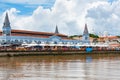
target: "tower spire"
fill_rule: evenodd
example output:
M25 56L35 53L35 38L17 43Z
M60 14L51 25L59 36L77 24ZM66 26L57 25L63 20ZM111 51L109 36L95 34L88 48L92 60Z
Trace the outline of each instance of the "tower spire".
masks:
M9 19L7 11L6 14L4 22L4 26L2 27L6 27L10 26L10 24Z
M55 34L59 34L58 28L56 24Z
M89 34L87 26L87 24L85 24L85 26L84 30L83 35L85 34Z

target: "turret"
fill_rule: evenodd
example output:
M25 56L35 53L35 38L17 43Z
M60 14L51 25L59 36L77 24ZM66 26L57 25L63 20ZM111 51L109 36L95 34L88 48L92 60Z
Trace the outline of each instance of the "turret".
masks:
M11 34L11 28L9 20L8 13L6 13L5 19L3 24L2 31L2 35L5 36L10 36Z

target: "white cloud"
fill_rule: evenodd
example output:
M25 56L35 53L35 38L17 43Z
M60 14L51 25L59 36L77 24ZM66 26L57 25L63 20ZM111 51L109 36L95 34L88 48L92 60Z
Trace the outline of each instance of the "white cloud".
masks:
M102 4L101 4L96 7L90 8L87 13L86 17L87 19L91 19L93 23L92 24L92 25L96 31L97 32L103 31L101 32L105 31L108 31L108 33L116 35L120 35L119 30L120 32L120 13L119 15L120 11L120 7L119 3L120 5L120 0L119 0L117 1L116 1L111 4L107 2L105 2Z
M56 0L56 1L53 7L52 6L52 10L47 9L43 9L40 5L37 9L34 10L32 15L27 16L22 15L22 16L17 14L19 11L14 8L10 9L9 12L11 24L12 28L17 29L22 29L40 31L45 31L54 32L54 30L57 23L59 29L59 33L60 32L64 34L72 35L75 34L82 34L84 28L84 24L87 23L88 23L88 26L90 33L93 28L97 31L95 32L104 31L108 31L111 33L118 31L120 18L120 9L119 7L120 1L113 2L113 4L112 5L105 0L99 0L101 1L95 0L60 0ZM0 20L0 22L4 23L3 22L3 20ZM35 0L37 1L39 0ZM2 25L1 23L0 25Z

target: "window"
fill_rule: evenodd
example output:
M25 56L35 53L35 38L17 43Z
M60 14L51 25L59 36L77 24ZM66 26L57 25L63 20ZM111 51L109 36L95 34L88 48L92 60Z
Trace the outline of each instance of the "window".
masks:
M18 40L15 40L15 43L18 43Z
M86 35L85 40L88 40L88 37Z
M55 44L57 44L56 40L54 43Z

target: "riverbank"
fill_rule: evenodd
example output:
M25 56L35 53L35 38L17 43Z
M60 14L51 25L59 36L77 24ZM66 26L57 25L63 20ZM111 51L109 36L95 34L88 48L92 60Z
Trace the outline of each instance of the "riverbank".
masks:
M58 55L88 55L91 54L89 55L96 54L120 54L120 51L95 51L89 52L76 50L75 52L75 50L73 51L68 50L70 51L64 51L58 50L56 51L0 51L0 55L1 57L4 56L10 56L8 57L17 56L27 56L40 55L55 55L53 56Z

